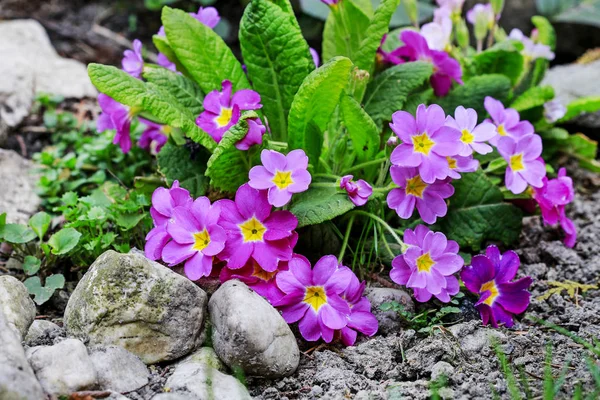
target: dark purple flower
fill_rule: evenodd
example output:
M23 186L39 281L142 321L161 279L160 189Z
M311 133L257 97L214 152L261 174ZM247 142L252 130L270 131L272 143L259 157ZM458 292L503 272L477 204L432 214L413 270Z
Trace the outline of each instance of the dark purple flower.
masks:
M172 129L167 125L161 125L145 119L139 118L140 122L146 125L147 127L142 134L137 144L142 148L148 151L152 154L158 154L163 146L167 142L168 136L164 133L170 129Z
M289 211L279 211L271 212L272 208L267 199L267 192L253 189L247 183L238 189L234 201L228 200L220 200L221 210L221 216L219 223L227 232L227 242L224 250L218 257L227 262L227 267L231 269L238 269L244 267L250 259L254 259L265 271L272 272L276 270L280 261L289 261L292 255L292 238L298 222L295 216Z
M98 103L102 111L97 120L97 128L98 132L102 132L106 130L117 130L113 140L113 144L118 144L124 153L129 153L132 144L130 134L131 122L136 112L132 110L108 96L104 94L98 94Z
M431 79L431 84L434 89L436 96L445 96L450 89L453 81L462 84L462 70L459 62L451 57L444 51L432 50L428 47L426 39L420 33L410 30L404 30L401 34L401 40L405 45L387 54L387 59L396 64L407 62L422 61L433 64L434 68L434 73Z
M507 327L513 327L513 314L523 313L528 307L530 300L530 294L527 290L532 283L531 277L525 277L513 282L509 282L516 276L520 263L518 255L513 251L507 251L502 255L497 247L492 245L487 248L486 255L477 255L472 258L471 265L463 269L461 273L461 279L469 291L480 295L479 301L475 304L480 313L484 325L490 324L494 327L498 327L499 322Z
M342 299L346 300L350 308L347 326L341 329L340 333L342 342L347 346L351 346L355 343L357 335L357 331L369 336L373 336L378 330L378 322L371 310L371 304L367 297L363 296L365 287L365 282L360 282L356 276L349 268L342 266L341 269L346 268L348 274L351 277L347 287L342 294Z
M356 206L360 206L364 205L372 194L373 190L370 184L360 178L358 181L353 181L353 175L347 175L342 177L340 183L340 188L346 191L350 199Z
M572 179L566 175L566 168L560 168L557 178L550 180L546 177L543 178L543 186L539 188L533 188L533 197L538 203L540 207L544 223L550 225L560 224L566 235L564 241L565 245L572 248L575 244L577 234L575 224L566 215L565 208L574 198L574 191Z
M236 92L232 95L232 83L228 80L222 81L222 91L215 90L209 93L205 98L203 104L205 110L200 115L196 120L196 124L205 131L218 143L229 129L238 122L241 116L241 112L247 110L256 110L262 107L260 95L255 91L248 89L243 89ZM258 117L247 120L249 127L247 135L241 140L236 143L235 147L241 150L248 150L252 145L262 143L262 136L267 130Z
M142 54L142 44L140 40L136 39L133 42L133 50L125 50L124 54L124 58L122 60L122 66L123 70L132 76L139 79L141 78L141 76L144 64Z
M340 267L335 256L329 255L321 258L315 265L313 269L305 259L295 258L289 262L289 270L278 273L276 280L278 286L286 295L274 305L282 311L283 318L290 324L299 321L299 330L306 341L315 341L322 337L325 342L332 342L334 335L334 331L346 327L351 310L347 302L340 297L348 286L351 275L347 270Z

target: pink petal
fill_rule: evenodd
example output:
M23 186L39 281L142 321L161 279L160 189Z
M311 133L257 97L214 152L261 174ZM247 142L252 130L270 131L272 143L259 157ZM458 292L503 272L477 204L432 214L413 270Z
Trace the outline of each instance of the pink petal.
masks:
M318 321L317 316L313 309L309 306L304 316L299 323L299 329L301 333L305 340L310 341L317 341L321 336L321 330Z
M200 252L198 252L186 262L184 267L184 271L186 275L190 280L195 281L205 276L209 276L212 270L213 260L212 256L205 256Z
M331 255L321 257L314 266L312 277L313 275L312 281L314 285L325 285L330 278L337 269L338 267L338 262L336 256Z
M298 226L298 219L289 211L286 210L282 211L275 211L263 222L267 228L267 231L264 235L264 239L269 240L277 240L287 238L291 235L291 232Z
M272 181L274 177L274 174L268 171L265 167L261 166L255 166L249 170L249 180L248 185L255 189L262 190L268 189L275 185Z
M162 259L167 263L172 266L179 264L197 253L189 244L180 244L174 241L170 241L164 248L162 254Z

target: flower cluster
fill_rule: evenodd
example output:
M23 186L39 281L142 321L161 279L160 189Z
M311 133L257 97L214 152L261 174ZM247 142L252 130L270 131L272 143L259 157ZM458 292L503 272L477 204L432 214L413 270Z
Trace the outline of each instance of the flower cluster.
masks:
M473 257L470 265L461 271L461 278L467 289L480 296L479 300L475 305L481 315L484 324L490 324L496 328L500 322L508 327L514 326L513 314L519 314L525 311L529 304L530 294L527 290L532 283L532 279L527 277L511 282L517 273L520 262L518 255L512 251L508 251L502 254L496 246L489 246L486 251L486 255L478 255Z
M543 58L548 60L552 60L555 58L555 54L551 50L549 46L539 43L535 43L532 39L524 35L524 34L521 30L514 28L510 33L508 37L512 39L516 40L522 43L524 47L521 53L529 60L534 60L538 58Z

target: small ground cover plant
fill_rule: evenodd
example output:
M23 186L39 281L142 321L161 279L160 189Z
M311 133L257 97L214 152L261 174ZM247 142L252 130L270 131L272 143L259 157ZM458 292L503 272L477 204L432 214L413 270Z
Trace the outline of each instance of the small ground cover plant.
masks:
M502 0L477 5L462 18L462 1L439 1L433 21L420 27L410 3L406 9L415 26L389 31L390 19L401 1L383 0L375 10L369 1L329 0L321 54L308 47L288 0L252 0L246 8L238 31L243 61L238 60L213 29L220 19L214 8L201 8L194 14L164 6L162 13L163 26L153 39L159 52L158 65L145 62L139 40L124 55L122 69L91 63L89 75L100 92L98 130L109 136L127 157L144 147L157 156L158 171L167 184L152 193L150 211L154 227L146 235L145 254L172 267L182 265L188 278L241 279L279 309L288 323L298 323L301 335L308 341L337 339L350 346L359 334L374 335L378 326L364 293L366 266L391 260L391 280L412 290L417 301L451 303L463 288L478 298L475 304L485 324L511 327L529 305L531 278L516 279L520 261L512 250L501 251L490 241L510 250L520 236L523 214L539 206L545 224L561 226L567 247L575 245L576 231L564 208L574 199L574 185L564 169L554 170L562 153L578 159L583 167L599 171L595 143L582 135L571 135L559 125L585 112L600 109L600 98L587 98L563 106L554 99L553 88L539 85L553 55L555 36L551 25L542 16L532 19L536 29L529 38L520 31L504 32L497 22L504 6ZM319 223L339 236L342 244L337 255L325 255L313 263L295 251L300 236ZM86 230L91 238L99 224L89 224L85 218L109 219L110 213L91 203L83 205L88 217L68 222L75 229ZM65 203L76 198L66 192L60 209L66 216L83 214L79 205ZM132 194L120 213L150 205ZM90 252L103 246L105 233L100 230L88 243ZM146 126L136 146L131 137L139 121ZM144 217L143 211L128 219L133 229ZM446 309L433 319L437 323L454 309ZM469 45L470 25L476 40L475 47Z

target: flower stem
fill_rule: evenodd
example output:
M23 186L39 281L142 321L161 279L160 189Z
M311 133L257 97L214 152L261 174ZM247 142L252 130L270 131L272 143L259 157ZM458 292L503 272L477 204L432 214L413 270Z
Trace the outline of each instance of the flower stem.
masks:
M346 248L348 247L348 242L355 216L356 215L351 215L349 220L347 226L342 245L338 258L338 263L342 263Z
M382 158L374 160L369 161L364 163L358 164L346 170L342 175L345 175L351 172L362 169L366 167L374 165L378 165L387 160L389 158L385 157L387 158Z
M395 231L389 224L379 217L371 213L364 211L360 210L356 210L351 213L353 214L366 216L372 219L377 222L389 232L396 241L402 248L402 252L407 246L400 238Z

